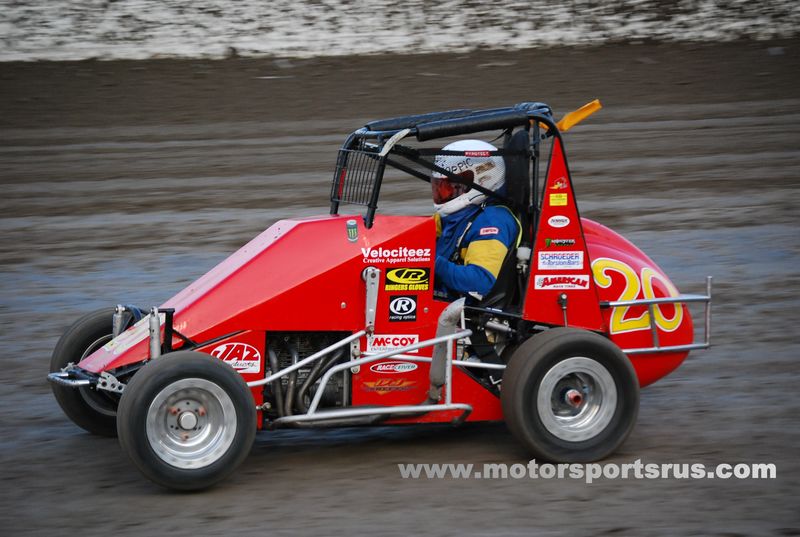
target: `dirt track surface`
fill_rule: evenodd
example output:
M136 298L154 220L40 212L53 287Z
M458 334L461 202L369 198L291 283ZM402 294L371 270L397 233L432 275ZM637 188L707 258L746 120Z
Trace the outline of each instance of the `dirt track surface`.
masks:
M0 318L4 374L0 384L0 524L3 534L164 535L302 534L439 535L800 535L797 390L800 179L800 42L715 46L647 46L474 55L325 60L288 63L259 60L45 64L0 64ZM526 100L543 100L562 113L598 96L607 108L565 138L582 213L619 231L647 252L684 292L701 292L705 274L715 275L714 348L694 354L677 372L643 391L638 426L610 463L776 463L777 480L601 480L589 485L577 480L403 480L396 463L527 463L526 456L502 425L262 432L249 459L230 480L205 493L176 496L144 481L113 440L89 436L64 418L44 380L52 347L73 316L100 306L124 302L146 305L161 303L278 218L326 212L327 187L338 144L366 119L446 108L504 105ZM430 212L424 184L392 184L382 205L393 212Z

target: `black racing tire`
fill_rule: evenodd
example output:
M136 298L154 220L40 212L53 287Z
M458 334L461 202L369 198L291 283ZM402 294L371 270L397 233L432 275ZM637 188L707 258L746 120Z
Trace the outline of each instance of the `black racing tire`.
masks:
M633 367L624 353L608 339L596 333L570 328L554 328L536 335L523 343L513 354L504 373L501 394L501 400L506 423L512 433L534 457L553 462L584 463L603 459L615 451L626 439L634 427L639 409L639 383Z
M185 491L205 489L224 479L242 463L252 448L256 431L256 406L250 390L240 375L228 365L207 354L191 351L177 351L155 359L139 370L126 387L119 406L117 425L120 444L136 467L150 480L166 488Z
M77 320L61 337L54 348L50 364L50 372L58 372L71 363L76 364L112 339L114 308L105 308L85 315ZM75 388L52 384L52 390L57 401L64 412L74 423L92 434L111 437L116 436L116 401L110 396L89 387Z

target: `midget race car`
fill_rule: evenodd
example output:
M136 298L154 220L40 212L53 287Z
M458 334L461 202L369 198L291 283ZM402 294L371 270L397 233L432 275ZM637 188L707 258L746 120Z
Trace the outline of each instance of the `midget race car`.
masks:
M632 243L605 226L580 216L561 135L601 107L596 100L556 121L549 105L533 102L485 110L462 109L374 121L348 135L338 154L330 192L330 215L279 221L165 303L147 310L121 304L80 317L62 336L54 349L48 378L60 407L74 423L94 434L115 436L136 467L149 479L170 489L204 489L228 476L247 457L258 429L503 421L533 457L555 462L587 462L602 459L615 451L632 431L638 414L639 390L677 369L691 350L709 347L711 278L705 282L705 294L682 295L659 267ZM506 257L493 288L485 295L443 301L435 293L436 224L431 216L392 216L377 213L382 183L393 174L413 185L437 172L456 184L470 181L437 165L434 157L448 138L479 135L497 140L506 166L505 191L484 193L513 211L521 225L521 241ZM697 335L688 305L697 303L705 318ZM477 344L492 349L478 359L470 352Z

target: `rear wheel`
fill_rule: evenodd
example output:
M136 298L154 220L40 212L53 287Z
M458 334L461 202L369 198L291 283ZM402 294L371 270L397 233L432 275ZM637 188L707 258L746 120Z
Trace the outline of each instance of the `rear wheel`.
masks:
M133 462L145 476L156 483L171 489L192 490L206 488L225 478L244 461L251 448L256 433L256 409L250 390L240 375L229 366L206 354L189 351L178 351L159 358L149 363L136 374L125 389L118 412L118 432L121 445Z
M604 458L618 448L633 429L638 414L639 396L638 380L630 362L618 347L604 337L588 331L566 328L555 328L535 336L520 346L513 354L504 375L501 396L505 418L511 432L533 455L554 462L588 462Z
M88 387L74 388L52 384L52 388L55 398L66 415L76 424L91 433L106 436L116 436L116 418L117 402L113 395ZM113 333L112 320L114 309L106 308L88 314L78 319L60 338L52 354L50 365L50 372L58 372L71 363L76 364L110 341Z

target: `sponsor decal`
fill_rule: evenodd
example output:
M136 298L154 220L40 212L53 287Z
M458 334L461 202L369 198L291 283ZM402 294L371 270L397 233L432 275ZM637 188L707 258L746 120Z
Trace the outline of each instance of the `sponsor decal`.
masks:
M357 242L358 238L358 233L357 220L351 219L346 221L346 226L347 238L349 242Z
M550 189L555 190L562 190L567 188L568 184L566 178L562 176L554 181L550 188Z
M545 238L545 247L564 247L571 246L575 245L576 241L575 239L555 239Z
M567 226L570 224L570 220L568 217L561 215L554 215L548 219L548 225L554 228L562 228Z
M367 337L367 352L372 352L376 353L396 350L419 342L419 335L415 334L376 334ZM419 350L407 351L415 354Z
M416 296L409 295L390 296L389 309L390 312L389 317L389 322L405 322L416 321L417 300Z
M240 373L259 373L261 370L261 354L256 348L249 344L237 342L232 342L219 345L212 350L210 354L228 364Z
M481 236L490 235L494 235L499 234L499 229L496 227L484 227L479 230L479 235Z
M427 291L429 288L430 272L430 268L397 268L388 270L385 275L384 282L384 290L389 291Z
M372 264L381 263L395 264L402 263L429 262L431 258L431 248L409 248L405 247L389 248L380 247L376 248L366 247L368 248L361 248L363 262Z
M535 275L535 289L589 289L589 275Z
M568 197L566 193L550 193L549 196L549 202L550 206L566 206L568 203Z
M560 251L556 252L538 252L538 270L583 269L584 251Z
M401 379L382 378L374 381L363 382L362 389L367 392L373 392L382 395L392 392L400 392L413 390L417 383L411 380Z
M465 156L474 157L490 157L492 152L488 151L466 151L464 152Z
M376 373L393 374L412 372L418 368L417 364L408 362L391 361L389 362L382 362L375 364L370 367L370 370Z

